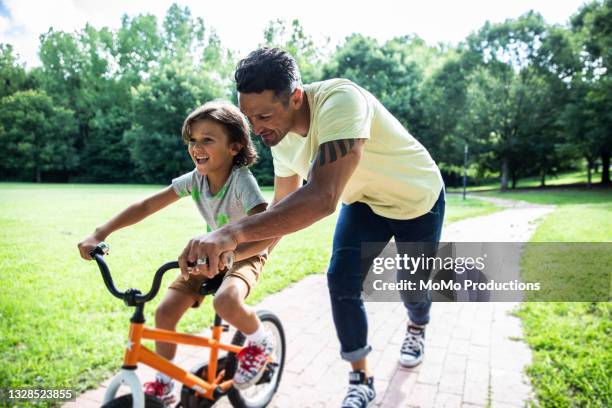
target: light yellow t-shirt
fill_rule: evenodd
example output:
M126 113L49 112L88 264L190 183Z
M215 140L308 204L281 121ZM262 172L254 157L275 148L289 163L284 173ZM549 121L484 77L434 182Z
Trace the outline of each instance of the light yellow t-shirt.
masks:
M437 166L427 151L373 95L349 80L341 79L333 79L305 85L304 89L310 106L310 128L306 137L290 132L272 150L275 176L288 177L297 174L306 179L311 165L321 144L339 139L362 138L367 139L360 162L347 184L341 197L343 203L350 204L359 201L367 204L376 214L393 219L412 219L427 213L434 205L443 187L443 181Z

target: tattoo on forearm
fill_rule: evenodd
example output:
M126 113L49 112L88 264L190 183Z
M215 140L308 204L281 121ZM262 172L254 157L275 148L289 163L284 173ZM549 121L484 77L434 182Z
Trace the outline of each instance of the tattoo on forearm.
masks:
M339 140L336 140L322 144L319 148L319 150L313 164L313 168L320 167L332 163L348 154L355 146L355 139L343 139Z

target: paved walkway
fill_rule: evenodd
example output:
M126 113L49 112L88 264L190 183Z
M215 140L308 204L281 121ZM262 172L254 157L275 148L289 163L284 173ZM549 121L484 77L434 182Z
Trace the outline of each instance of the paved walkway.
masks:
M402 368L396 363L405 328L405 313L400 303L367 303L370 326L370 339L373 350L369 357L369 364L375 374L378 397L375 407L523 407L531 396L531 389L523 370L531 361L530 349L521 341L522 333L520 321L510 313L516 303L435 303L432 308L432 318L427 330L426 357L421 365L413 369ZM312 275L278 293L267 297L258 307L272 310L282 319L285 328L288 345L286 365L279 391L271 406L280 408L293 407L338 407L345 392L349 366L340 360L324 275ZM527 241L533 232L536 220L552 210L551 208L524 204L502 203L512 207L498 213L457 222L445 229L443 241ZM180 346L176 361L180 366L191 367L206 359L205 353L193 347ZM68 407L99 406L109 378L99 389L83 393L76 402L64 405ZM155 375L149 368L140 366L138 373L144 383ZM230 407L229 403L223 399L215 406Z

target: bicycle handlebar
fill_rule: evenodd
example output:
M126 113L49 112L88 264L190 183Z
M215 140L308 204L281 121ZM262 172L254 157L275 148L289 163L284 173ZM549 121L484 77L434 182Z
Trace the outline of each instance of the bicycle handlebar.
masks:
M119 291L115 286L109 269L102 256L108 253L108 245L102 242L97 245L95 249L90 252L90 256L95 260L99 267L105 284L110 293L114 296L122 300L129 306L136 306L147 302L155 297L159 291L164 273L169 270L179 268L178 261L167 262L159 268L155 274L151 288L148 293L142 295L140 291L135 289L129 289L124 292Z

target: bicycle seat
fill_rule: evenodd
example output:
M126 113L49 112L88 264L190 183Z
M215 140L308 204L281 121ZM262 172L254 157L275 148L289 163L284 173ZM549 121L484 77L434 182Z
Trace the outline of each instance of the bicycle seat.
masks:
M210 295L214 295L221 285L224 277L226 273L218 273L214 278L206 280L202 284L199 289L200 294L205 296Z

